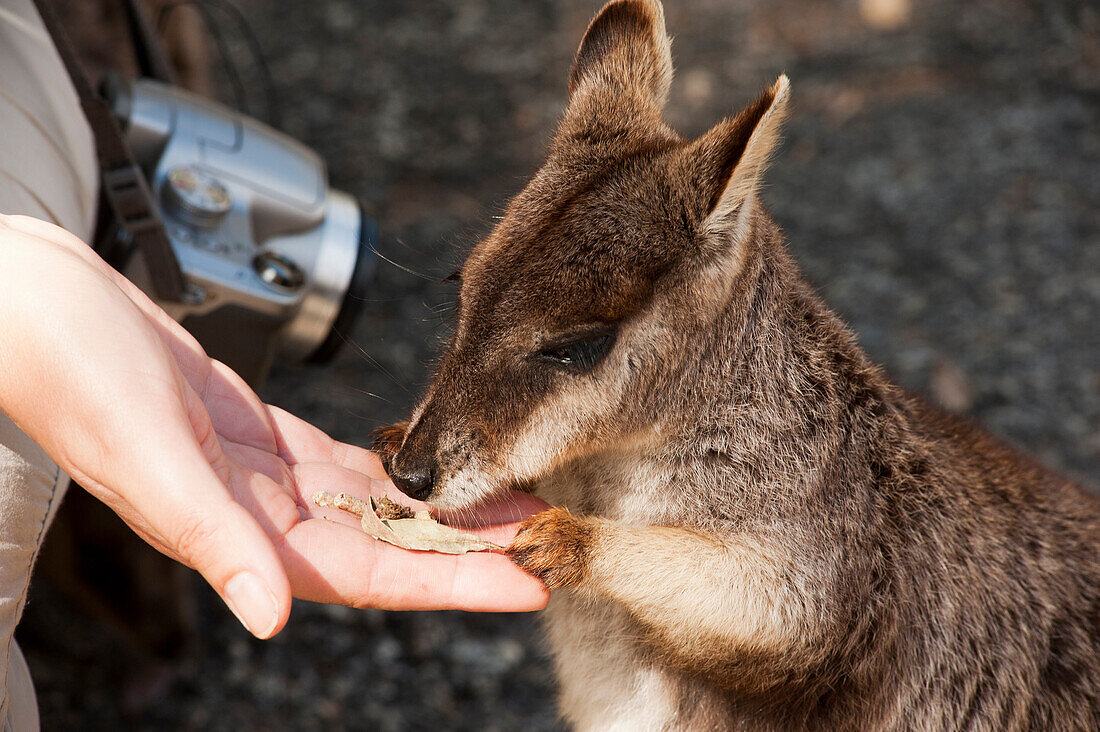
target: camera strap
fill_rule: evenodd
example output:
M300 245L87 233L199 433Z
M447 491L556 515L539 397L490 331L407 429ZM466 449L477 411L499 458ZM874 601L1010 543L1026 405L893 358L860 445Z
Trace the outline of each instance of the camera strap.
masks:
M100 232L105 214L110 217L111 236L97 238L95 249L106 259L111 260L110 252L105 251L118 241L142 249L155 295L162 300L177 302L183 299L186 283L144 174L127 145L119 123L102 97L95 92L76 55L75 48L49 0L33 0L71 79L94 137L101 179Z

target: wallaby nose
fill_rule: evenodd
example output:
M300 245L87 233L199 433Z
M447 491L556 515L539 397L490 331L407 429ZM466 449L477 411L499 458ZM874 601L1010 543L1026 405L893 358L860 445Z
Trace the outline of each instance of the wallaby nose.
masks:
M434 487L434 471L428 468L408 469L401 469L395 465L390 476L396 486L404 493L414 499L423 501L430 497Z

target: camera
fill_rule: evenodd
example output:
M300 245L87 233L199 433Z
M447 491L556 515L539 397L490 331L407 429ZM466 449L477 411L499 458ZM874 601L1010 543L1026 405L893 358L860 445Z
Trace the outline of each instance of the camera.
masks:
M285 135L241 113L178 88L150 79L123 82L110 78L104 88L111 110L121 123L127 143L144 172L187 286L181 302L157 302L199 340L209 355L226 363L255 387L262 382L275 358L321 364L331 359L351 330L374 270L377 229L352 196L329 188L325 164L315 152ZM148 264L133 246L116 265L132 281L150 294Z

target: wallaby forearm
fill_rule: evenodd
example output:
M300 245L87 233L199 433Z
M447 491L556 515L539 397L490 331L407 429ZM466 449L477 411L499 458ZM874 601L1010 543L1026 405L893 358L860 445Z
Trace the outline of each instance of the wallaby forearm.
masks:
M724 539L698 531L663 527L635 527L597 519L593 543L589 547L588 576L578 589L606 597L625 607L629 612L670 643L685 651L711 656L717 651L757 650L773 652L788 648L795 628L801 625L803 614L777 576L777 559L768 548L746 539Z
M684 662L761 653L770 657L785 656L816 634L806 621L812 599L802 596L783 578L791 575L784 567L790 554L750 537L721 537L698 530L652 526L630 526L606 519L577 517L561 509L534 516L509 551L523 566L554 586L571 586L576 592L607 599L619 604L650 631L654 642L674 651Z

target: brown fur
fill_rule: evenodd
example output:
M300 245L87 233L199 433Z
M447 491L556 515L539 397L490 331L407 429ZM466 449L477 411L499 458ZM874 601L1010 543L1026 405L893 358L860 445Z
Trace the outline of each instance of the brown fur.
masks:
M682 140L660 117L672 71L662 12L656 0L615 0L592 22L570 76L570 101L544 164L462 268L458 328L390 466L395 479L427 469L434 478L430 501L446 506L466 506L511 486L526 485L564 509L530 520L511 549L518 562L557 587L547 614L567 720L582 729L1028 729L1100 729L1100 500L968 424L942 415L892 384L803 278L756 193L789 96L785 77L739 114L694 141Z
M382 425L371 432L371 450L379 455L383 466L388 470L394 456L399 452L404 441L408 426L408 422L401 422L391 425Z
M507 549L508 555L527 571L540 579L551 589L574 586L585 580L588 570L586 559L590 544L593 540L594 528L585 522L576 519L566 508L553 508L528 518L523 522L520 533Z

